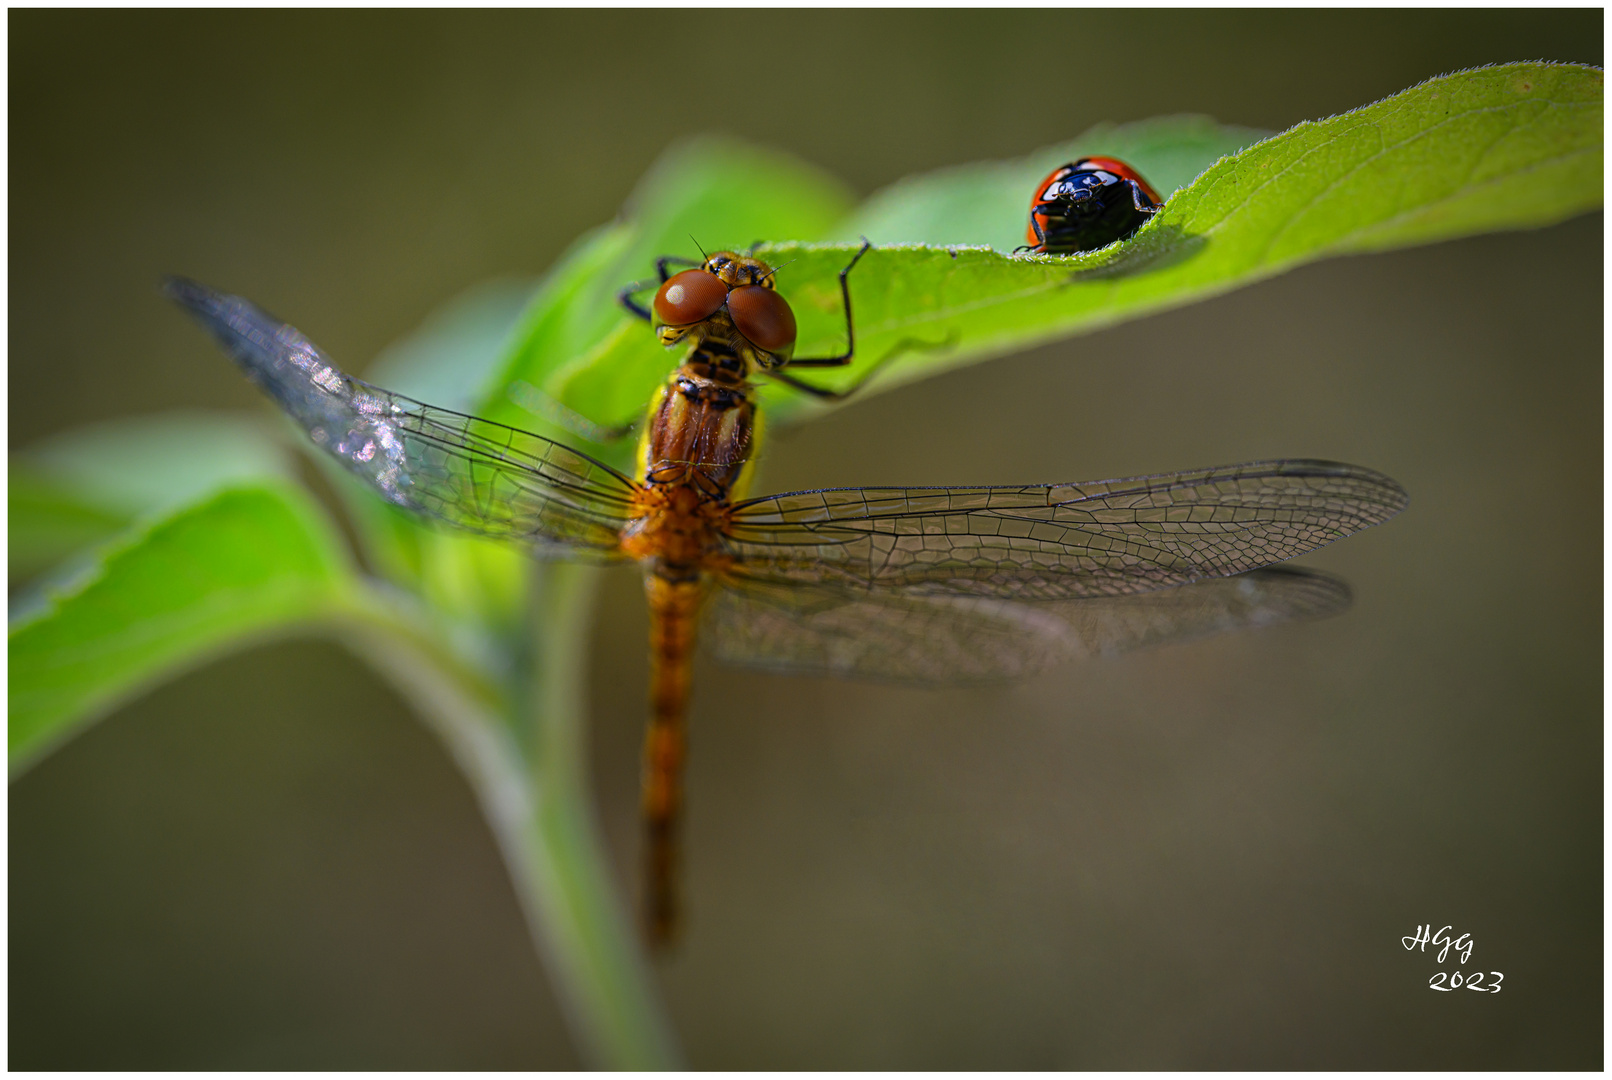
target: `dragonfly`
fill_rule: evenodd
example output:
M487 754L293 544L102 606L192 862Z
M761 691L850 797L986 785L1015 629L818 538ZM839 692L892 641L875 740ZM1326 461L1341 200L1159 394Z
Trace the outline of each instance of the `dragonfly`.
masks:
M220 342L241 369L327 452L389 501L426 518L523 546L537 557L640 564L651 616L649 714L643 751L644 926L653 945L667 944L678 924L676 873L692 660L698 638L722 661L776 670L934 685L1019 677L1068 660L1276 622L1336 614L1350 604L1349 587L1332 576L1274 565L1391 518L1406 505L1406 493L1393 479L1366 468L1318 460L1275 460L1102 481L990 486L828 488L749 497L745 485L757 445L756 380L767 378L823 398L845 395L799 378L791 369L844 366L856 356L849 276L868 243L838 275L846 318L846 350L828 357L794 358L795 323L772 268L752 254L718 252L701 259L660 259L657 280L624 289L621 302L667 345L688 350L648 405L632 475L554 439L389 392L344 373L300 332L244 300L177 277L164 290ZM648 308L633 298L652 286L658 289Z

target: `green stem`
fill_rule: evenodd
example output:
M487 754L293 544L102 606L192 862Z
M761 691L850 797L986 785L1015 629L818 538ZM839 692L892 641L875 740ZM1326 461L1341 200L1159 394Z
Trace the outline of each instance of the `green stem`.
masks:
M585 714L582 685L586 672L586 647L598 575L597 568L551 561L533 566L529 634L532 679L528 697L527 760L535 802L524 832L532 891L546 917L534 921L534 932L547 939L545 951L555 966L571 973L573 1024L589 1031L589 1044L605 1052L595 1055L595 1064L612 1069L679 1068L682 1063L671 1030L661 1012L637 931L614 887L588 793Z
M582 681L596 570L554 562L532 566L533 604L529 612L530 690L516 703L430 629L367 589L344 609L345 638L420 709L471 783L502 852L529 927L586 1061L612 1070L678 1068L682 1060L662 1012L636 934L614 887L588 796Z

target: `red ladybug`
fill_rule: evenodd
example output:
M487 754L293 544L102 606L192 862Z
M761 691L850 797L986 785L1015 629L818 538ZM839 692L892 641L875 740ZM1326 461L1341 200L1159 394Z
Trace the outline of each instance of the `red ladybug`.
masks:
M1131 166L1115 158L1089 157L1058 167L1037 186L1032 201L1028 234L1029 251L1040 254L1068 254L1095 250L1115 241L1130 238L1164 203L1153 189Z

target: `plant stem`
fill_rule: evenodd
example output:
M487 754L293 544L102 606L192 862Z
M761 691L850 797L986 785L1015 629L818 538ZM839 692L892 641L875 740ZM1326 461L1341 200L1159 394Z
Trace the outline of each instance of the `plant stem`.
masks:
M529 639L531 673L525 746L534 802L524 832L530 890L541 914L532 927L559 980L565 982L573 1024L584 1037L596 1065L616 1069L679 1068L682 1063L671 1030L662 1013L637 932L614 888L588 792L585 713L582 686L586 671L586 646L598 575L597 568L549 561L532 567Z
M679 1068L682 1060L660 1006L637 936L616 893L588 797L582 679L597 571L561 562L532 565L532 603L528 612L529 680L525 694L513 700L424 626L366 588L345 611L344 638L419 707L470 781L500 847L530 931L585 1059L593 1066L615 1070Z

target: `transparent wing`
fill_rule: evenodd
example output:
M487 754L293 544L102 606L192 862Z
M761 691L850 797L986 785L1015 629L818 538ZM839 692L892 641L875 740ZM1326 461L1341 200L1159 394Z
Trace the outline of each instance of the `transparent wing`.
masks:
M1329 575L1287 568L1268 568L1228 578L1213 579L1153 592L1031 604L985 597L849 593L826 588L750 584L718 590L709 603L703 632L715 654L726 662L781 671L930 684L969 683L1016 677L1070 660L1111 655L1135 648L1186 641L1216 633L1339 614L1352 602L1348 585Z
M751 500L734 507L726 541L732 576L763 583L816 585L920 595L980 596L1007 599L1064 599L1140 592L1246 572L1296 556L1388 519L1405 507L1407 495L1394 480L1368 469L1323 461L1290 459L1101 482L1016 487L835 489L798 492Z
M486 536L523 541L540 553L613 557L636 490L633 481L600 462L539 435L429 405L366 384L337 370L301 333L243 300L182 279L170 279L165 291L218 339L246 374L308 432L310 438L393 503Z

